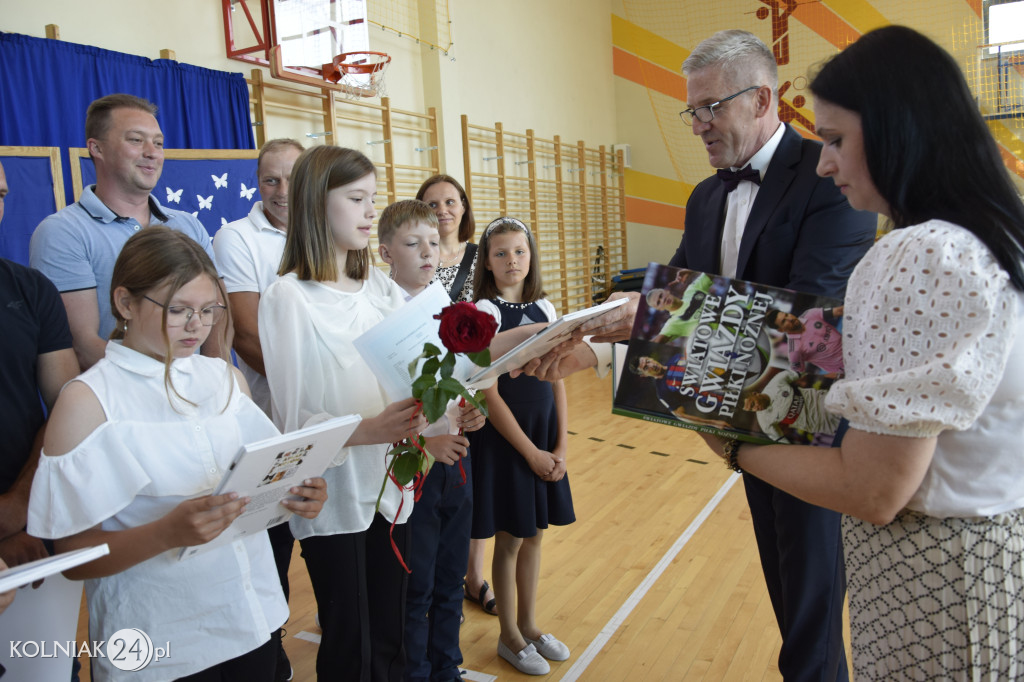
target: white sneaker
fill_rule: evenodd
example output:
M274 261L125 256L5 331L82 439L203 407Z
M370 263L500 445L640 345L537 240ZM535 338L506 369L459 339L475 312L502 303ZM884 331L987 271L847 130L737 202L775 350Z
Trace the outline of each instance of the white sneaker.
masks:
M545 658L554 661L566 661L570 656L570 650L566 645L557 639L551 634L543 634L539 639L535 640L523 637L527 643L534 645L537 651Z
M499 656L507 661L521 672L532 675L544 675L550 673L550 667L546 660L539 654L533 644L529 644L523 649L517 653L515 653L499 639L497 652Z

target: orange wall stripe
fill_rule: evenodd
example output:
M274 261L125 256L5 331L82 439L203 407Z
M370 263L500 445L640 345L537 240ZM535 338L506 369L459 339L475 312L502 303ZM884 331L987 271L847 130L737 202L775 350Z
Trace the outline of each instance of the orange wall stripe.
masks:
M862 33L891 24L891 22L874 6L880 4L875 0L828 0L828 4L832 7L832 11L841 16L842 20L859 32Z
M615 75L625 78L638 84L685 102L686 88L686 81L680 74L671 72L664 68L630 54L617 47L613 47L613 71Z
M998 145L1004 163L1010 171L1024 179L1024 162L1013 154L1002 145ZM628 208L627 210L627 217L628 215Z
M982 0L966 0L967 3L976 14L977 14L979 18L983 18L982 5Z
M844 19L818 1L798 4L792 16L820 35L836 47L842 49L860 37L860 33L846 23Z
M690 54L689 50L653 32L643 28L619 16L612 14L612 40L613 46L618 47L649 62L656 64L674 73L679 73L683 62Z
M685 208L627 196L625 200L626 220L630 222L669 228L683 230L685 217Z

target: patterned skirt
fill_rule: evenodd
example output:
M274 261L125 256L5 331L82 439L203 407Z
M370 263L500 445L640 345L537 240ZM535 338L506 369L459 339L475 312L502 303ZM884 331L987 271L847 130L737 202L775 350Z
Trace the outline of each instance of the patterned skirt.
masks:
M905 510L892 523L881 527L844 515L842 525L849 593L853 663L855 680L1024 680L1024 509L992 517L940 519Z

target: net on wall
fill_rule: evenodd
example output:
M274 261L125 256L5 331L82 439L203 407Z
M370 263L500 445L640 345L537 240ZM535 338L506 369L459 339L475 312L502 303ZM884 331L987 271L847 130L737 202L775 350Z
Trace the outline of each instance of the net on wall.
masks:
M685 107L685 83L681 77L681 61L701 40L722 29L741 28L754 33L773 49L779 69L780 117L805 134L813 135L814 113L806 78L815 66L867 31L890 23L907 25L922 31L951 51L960 63L1019 186L1024 187L1024 57L1000 67L991 55L982 56L978 46L988 43L982 14L990 0L866 0L843 3L825 0L623 0L615 11L646 38L633 41L616 39L616 47L626 52L632 80L645 87L649 103L678 181L693 185L709 175L706 153L687 126L679 119L678 112ZM667 47L658 47L662 39Z
M453 45L448 0L435 0L433 16L421 16L419 3L415 0L372 0L368 5L368 17L370 25L376 29L390 32L430 46L447 54Z

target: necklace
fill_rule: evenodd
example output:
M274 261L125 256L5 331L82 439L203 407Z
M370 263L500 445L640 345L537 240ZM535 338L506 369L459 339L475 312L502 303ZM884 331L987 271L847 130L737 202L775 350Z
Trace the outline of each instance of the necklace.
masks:
M460 261L465 251L466 246L466 242L462 242L458 251L452 256L446 259L442 258L440 262L441 266L449 265L454 263Z

